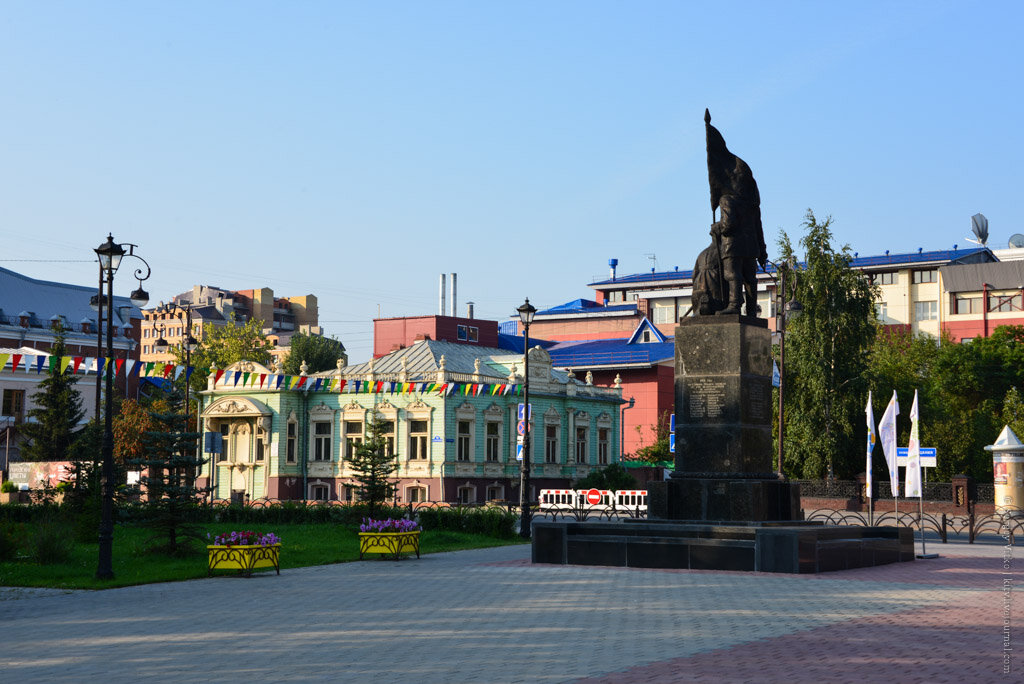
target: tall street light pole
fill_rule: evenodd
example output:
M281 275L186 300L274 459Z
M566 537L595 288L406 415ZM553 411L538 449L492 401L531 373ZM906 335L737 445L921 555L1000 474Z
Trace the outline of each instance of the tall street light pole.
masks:
M786 262L786 268L779 268L777 264L772 264L779 276L776 280L777 288L777 294L776 328L779 335L779 379L777 475L779 479L785 479L783 468L784 440L784 397L785 375L785 338L787 319L794 320L802 313L803 308L800 302L796 300L796 260L791 256ZM787 273L793 271L792 294L790 301L785 302L787 286Z
M99 554L96 578L102 580L112 579L114 575L112 566L114 476L112 420L113 403L112 399L113 381L113 284L114 276L124 256L133 256L141 260L146 268L144 275L141 268L134 272L140 286L130 294L132 304L142 307L148 302L148 294L142 289L141 283L151 275L148 263L133 252L136 245L128 243L118 244L113 241L112 235L108 235L107 240L94 250L98 257L100 269L99 300L100 312L105 310L106 338L106 348L102 358L97 348L97 357L105 359L105 405L104 428L101 451L102 466L101 475L101 520L99 534ZM104 282L107 287L105 296L103 290ZM105 319L101 313L100 320Z
M520 536L528 540L531 536L531 517L529 487L530 486L531 416L529 393L529 328L537 309L530 304L527 297L524 304L518 307L517 311L524 328L524 408L523 412L524 430L524 439L522 452L520 494L520 508L521 512L520 529Z

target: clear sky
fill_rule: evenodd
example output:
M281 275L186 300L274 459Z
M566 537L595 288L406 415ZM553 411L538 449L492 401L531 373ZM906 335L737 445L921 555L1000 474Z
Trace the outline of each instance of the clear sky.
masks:
M971 215L982 211L990 221L990 247L1001 248L1024 224L1020 219L1024 62L1020 45L1024 6L1021 2L745 2L621 1L197 2L1 1L0 19L0 266L36 277L88 285L97 280L92 251L111 231L118 242L135 242L154 270L147 286L155 303L200 283L236 290L270 285L277 295L317 294L323 327L347 345L353 363L369 358L373 317L436 313L439 273L459 273L459 311L471 299L480 318L505 319L527 296L541 308L592 295L586 284L607 276L607 259L618 257L620 274L689 267L711 238L702 113L707 106L732 151L748 161L760 186L766 240L773 257L780 229L797 238L805 210L833 216L836 239L863 255L967 245ZM134 289L129 273L117 278L118 295Z

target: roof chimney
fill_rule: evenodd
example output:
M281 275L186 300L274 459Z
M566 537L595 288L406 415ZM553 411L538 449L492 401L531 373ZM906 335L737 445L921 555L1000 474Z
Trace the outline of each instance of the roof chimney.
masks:
M467 318L472 319L474 318L474 302L470 301L466 302L467 308Z
M610 279L615 281L616 275L616 268L618 264L618 258L613 258L608 260L608 264L610 268Z

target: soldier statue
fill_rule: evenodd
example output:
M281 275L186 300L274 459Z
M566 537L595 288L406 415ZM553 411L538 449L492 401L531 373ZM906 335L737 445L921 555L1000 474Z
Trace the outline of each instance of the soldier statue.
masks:
M712 244L700 254L694 269L693 284L693 309L696 315L727 314L739 314L745 303L747 316L757 316L756 279L756 263L764 268L767 258L760 213L760 199L757 184L748 165L728 150L720 132L710 124L710 112L706 110L705 115L708 167L713 222L710 233L713 238Z

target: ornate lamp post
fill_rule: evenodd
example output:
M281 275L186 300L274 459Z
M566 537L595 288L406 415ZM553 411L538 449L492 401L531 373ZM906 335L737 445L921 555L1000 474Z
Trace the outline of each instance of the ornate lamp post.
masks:
M527 297L524 304L518 307L517 311L524 328L524 437L521 466L520 501L521 518L520 525L520 536L528 540L531 536L531 518L529 489L530 475L530 422L531 416L529 394L529 328L537 309L530 304Z
M771 262L779 276L775 278L777 287L776 296L777 305L776 318L776 328L779 335L779 374L777 474L779 479L784 479L783 464L784 442L784 401L785 369L785 336L787 320L794 320L803 312L803 305L795 298L797 287L797 279L796 260L791 255L785 264L786 268L782 269L775 263ZM785 301L787 289L787 274L792 270L791 297L789 301Z
M106 348L102 358L108 359L105 365L105 403L104 430L101 451L102 466L101 475L102 503L99 536L99 555L96 579L113 579L112 560L114 480L112 423L113 347L113 286L114 276L124 256L134 256L145 264L145 272L140 268L134 272L140 286L130 294L132 304L141 307L148 303L148 294L141 288L141 283L150 276L151 271L148 263L134 252L136 245L130 243L118 244L113 241L112 235L108 235L107 240L94 250L99 258L100 271L97 304L99 313L98 320L100 327L106 326ZM107 287L106 295L102 290L105 283ZM100 348L96 354L100 358Z

